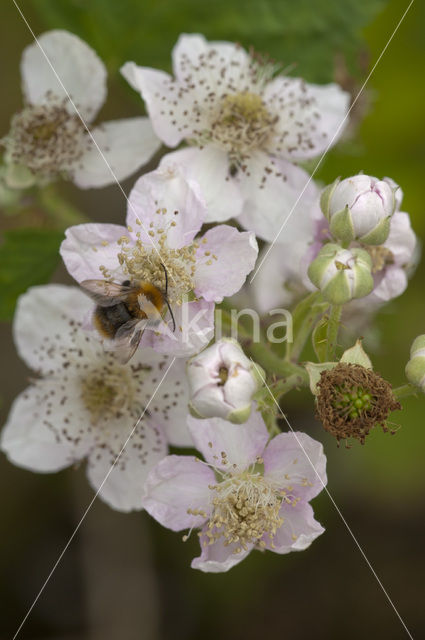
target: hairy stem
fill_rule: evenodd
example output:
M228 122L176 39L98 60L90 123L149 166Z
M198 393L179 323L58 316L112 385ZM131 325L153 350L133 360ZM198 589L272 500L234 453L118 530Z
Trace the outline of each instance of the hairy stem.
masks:
M332 361L336 359L336 351L338 334L340 322L342 311L342 305L333 305L331 308L329 317L327 333L326 361Z

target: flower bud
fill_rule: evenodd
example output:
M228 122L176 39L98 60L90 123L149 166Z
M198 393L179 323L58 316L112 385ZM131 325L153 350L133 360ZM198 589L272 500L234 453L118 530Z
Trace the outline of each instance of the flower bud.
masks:
M246 357L237 341L229 338L223 338L189 360L187 364L187 370L190 395L189 409L192 415L197 418L205 418L218 417L239 424L247 420L251 412L253 394L262 386L261 369Z
M347 244L355 240L365 244L380 245L386 241L390 230L390 220L395 210L396 202L395 194L398 189L397 185L390 179L379 180L370 176L360 174L340 181L339 179L325 189L321 197L321 208L329 222L330 230L333 236L340 241Z
M325 300L335 305L342 305L355 298L359 298L367 295L373 290L372 262L368 253L361 249L344 249L337 244L329 243L324 246L308 268L308 275L311 281L322 293Z
M425 335L419 335L413 342L411 347L410 358L405 369L406 377L410 383L420 388L425 393Z

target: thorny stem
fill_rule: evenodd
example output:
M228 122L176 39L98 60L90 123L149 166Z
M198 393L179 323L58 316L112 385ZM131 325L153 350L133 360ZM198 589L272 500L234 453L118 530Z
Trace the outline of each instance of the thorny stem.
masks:
M271 384L269 386L270 391L277 400L284 395L295 388L304 386L308 383L304 378L297 373L296 373L284 378L282 378Z
M337 345L337 340L339 327L342 311L342 305L332 305L331 310L329 316L327 334L326 361L331 361L335 360L336 356L335 354Z
M419 390L416 386L409 383L402 385L392 390L393 391L393 395L397 398L408 397L406 396L416 395L420 391Z

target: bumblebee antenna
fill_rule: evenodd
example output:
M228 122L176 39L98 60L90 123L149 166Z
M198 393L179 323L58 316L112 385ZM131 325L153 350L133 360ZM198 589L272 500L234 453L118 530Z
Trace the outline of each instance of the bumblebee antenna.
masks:
M165 277L165 295L167 298L168 294L168 275L167 270L164 264L162 262L161 265L164 271Z
M172 319L173 325L173 332L175 332L176 328L175 318L174 317L169 301L167 297L165 295L165 301L166 303Z
M161 265L164 271L165 277L165 291L164 298L171 316L173 324L173 331L174 333L176 329L176 325L174 316L168 298L168 275L167 270L164 264L162 262Z

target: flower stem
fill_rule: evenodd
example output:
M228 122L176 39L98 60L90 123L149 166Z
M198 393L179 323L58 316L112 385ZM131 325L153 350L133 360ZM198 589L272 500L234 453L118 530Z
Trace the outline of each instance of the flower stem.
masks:
M285 360L276 354L264 343L256 343L251 341L246 343L245 347L248 352L257 363L270 374L285 378L292 375L297 375L300 380L299 384L305 387L308 383L308 375L306 370L301 366Z
M82 213L60 195L52 185L43 189L40 189L37 195L38 204L50 217L54 222L54 226L58 228L63 229L73 225L89 222L89 218Z
M335 355L337 344L337 340L339 328L340 321L342 312L342 305L332 305L330 312L328 323L327 336L326 361L332 361L336 359L336 355Z
M293 345L288 345L287 353L293 361L297 361L299 358L314 326L317 319L322 315L323 311L312 310L305 318L292 344Z
M279 379L275 383L271 383L269 386L270 391L277 400L284 395L295 388L305 386L303 377L296 373L284 378Z
M394 389L393 390L393 394L396 398L400 398L409 396L413 395L417 395L417 394L419 390L416 386L409 383L402 385Z

